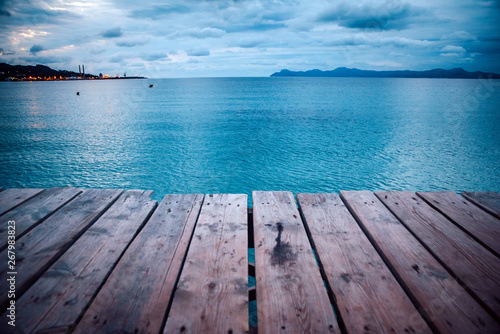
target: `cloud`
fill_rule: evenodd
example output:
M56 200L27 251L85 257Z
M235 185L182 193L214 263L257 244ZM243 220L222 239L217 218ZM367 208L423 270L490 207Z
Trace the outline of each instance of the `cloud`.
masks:
M388 3L378 6L367 4L359 6L343 3L332 9L323 12L318 16L317 21L322 22L333 22L343 27L354 29L383 30L402 30L406 28L412 23L412 19L423 15L427 13L425 9L408 4L402 4L398 7L394 8L390 7Z
M105 31L100 35L105 38L115 38L123 36L123 32L120 27L114 27L116 28L112 28Z
M449 45L447 45L440 50L442 52L457 53L465 53L466 51L463 47L459 46Z
M45 26L51 24L60 24L64 22L74 21L76 19L81 19L82 17L79 13L54 6L55 7L50 7L50 5L43 1L0 1L0 15L2 22L1 28L9 26L24 26L30 28L34 26L42 25Z
M186 51L187 55L190 56L200 57L201 56L208 56L210 55L210 51L207 49L198 49L196 50L192 50Z
M441 40L445 40L464 41L464 42L471 41L475 41L478 39L469 33L465 31L455 31L455 32L442 36Z
M4 0L0 0L0 16L11 16L11 13L3 8L7 7L6 6L6 2L8 1Z
M201 28L195 27L197 28L186 29L188 30L178 32L174 34L171 35L172 38L185 37L191 37L199 39L214 38L219 38L226 34L226 31L222 29L209 27Z
M15 53L14 51L6 50L5 50L2 48L0 48L0 56L5 55L14 55Z
M94 49L90 49L89 52L94 55L102 54L102 53L106 52L106 50L101 48L92 48Z
M285 28L287 26L283 23L268 23L257 21L256 22L242 23L241 22L229 25L225 27L225 31L232 33L239 32L254 31L261 32L278 29Z
M264 20L279 21L285 21L293 17L294 14L292 10L289 9L287 10L274 11L272 12L264 13L262 17Z
M425 40L421 40L413 39L402 37L391 37L369 36L365 34L357 34L355 35L347 35L343 37L335 39L327 44L333 46L355 46L368 45L380 47L388 46L390 45L398 47L426 47L432 45L433 43L429 41Z
M109 57L109 62L112 63L121 63L123 61L123 57L120 55L116 55L114 56L110 58Z
M170 60L168 54L165 52L153 52L151 53L142 55L141 58L142 59L146 61L168 61Z
M144 45L148 43L150 41L141 40L143 41L135 40L131 40L127 41L121 41L114 43L118 46L121 47L131 47Z
M368 0L353 2L346 0L311 1L307 0L171 0L167 2L152 0L135 1L131 0L90 1L24 0L0 0L0 10L8 11L12 16L0 15L0 61L20 61L19 56L32 57L24 59L55 62L65 55L99 72L115 72L132 71L131 64L136 62L139 73L149 66L155 67L153 77L180 76L268 75L276 70L270 68L330 69L341 66L367 68L424 69L464 65L467 70L480 70L500 72L500 46L498 12L494 8L476 3L446 1ZM75 67L71 64L60 63L60 68ZM9 50L16 51L16 55L8 56ZM36 45L41 46L43 50L32 49Z
M401 67L404 65L400 63L399 62L383 60L384 61L368 61L367 64L372 66L383 67L390 67L388 68L395 67Z
M237 43L236 45L243 48L253 48L258 46L264 43L265 42L261 39L245 39L247 40L242 40Z
M41 56L37 57L19 57L19 60L29 63L41 64L45 64L60 63L65 64L70 63L72 59L69 57L48 57Z
M169 5L159 5L148 8L147 9L133 10L129 13L128 17L137 19L142 18L154 20L158 20L167 15L174 14L184 14L192 12L193 8L190 7L183 4L173 4Z
M43 46L38 44L34 44L30 49L29 52L34 55L36 55L36 53L46 50Z
M7 1L3 0L0 0L0 16L11 16L11 13L3 8L7 7L5 6Z

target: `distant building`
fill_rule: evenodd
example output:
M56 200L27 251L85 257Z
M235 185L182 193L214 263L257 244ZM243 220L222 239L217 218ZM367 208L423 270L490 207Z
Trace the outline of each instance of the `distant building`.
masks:
M102 79L103 78L103 74L101 73L99 73L99 78Z

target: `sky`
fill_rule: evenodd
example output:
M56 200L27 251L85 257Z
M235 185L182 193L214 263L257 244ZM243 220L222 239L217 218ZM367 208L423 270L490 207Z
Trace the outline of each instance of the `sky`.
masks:
M141 75L153 78L186 77L268 76L282 69L297 70L330 70L341 67L377 70L426 70L436 68L448 69L461 67L469 71L500 72L500 0L489 1L459 0L388 1L244 0L185 0L181 1L121 0L72 1L0 0L0 62L25 65L43 64L53 68L78 71L78 64L85 64L86 73L116 75Z

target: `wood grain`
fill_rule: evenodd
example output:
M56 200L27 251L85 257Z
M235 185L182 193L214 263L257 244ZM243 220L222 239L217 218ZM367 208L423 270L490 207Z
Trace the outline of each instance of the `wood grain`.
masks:
M193 232L203 199L203 195L166 195L142 230L132 242L76 327L74 333L88 333L90 327L94 333L133 333L137 334L150 333L159 333L164 322L166 314L184 258Z
M376 192L377 196L419 240L423 244L430 250L435 257L439 258L442 264L450 271L482 302L482 306L487 308L490 314L497 318L500 313L500 260L445 217L431 207L421 198L410 192Z
M500 330L499 324L474 300L446 270L425 248L388 210L373 193L366 191L354 191L346 192L342 191L341 196L355 214L358 221L378 247L392 267L421 307L427 318L440 333L494 333Z
M500 219L500 193L494 192L462 192L462 196L497 218Z
M247 195L238 195L217 194L206 195L177 288L164 333L248 333L249 329L248 306L248 274L247 219Z
M297 199L314 243L317 254L323 267L332 290L336 297L336 301L348 332L353 333L373 332L378 333L387 332L395 332L430 333L430 329L370 242L349 212L337 194L297 194ZM366 217L372 208L365 205L356 206L357 211L361 217Z
M2 221L14 220L17 223L15 224L16 240L18 240L32 228L34 227L77 196L82 190L77 188L69 187L64 188L54 187L39 193L38 195L13 209L9 211L2 216ZM7 224L0 224L0 251L6 248L7 244Z
M253 207L254 227L258 328L259 333L339 333L339 328L308 238L291 192L253 192Z
M74 243L111 205L117 198L123 190L110 190L86 189L70 203L59 210L42 223L34 228L16 243L16 298L19 298L26 289ZM0 304L3 308L8 302L7 296L8 284L0 284ZM9 271L7 261L1 261L0 266L1 279L5 280ZM0 253L0 257L7 259L7 249Z
M18 311L16 315L16 327L6 326L5 322L0 322L0 332L5 333L20 333L69 331L76 323L78 319L110 272L127 246L156 206L156 201L150 201L151 192L131 190L125 192L106 212L98 221L89 228L62 257L54 263L16 303Z
M424 199L427 203L465 230L496 255L500 258L500 220L494 217L454 192L446 191L440 192L417 192L417 195Z
M45 190L43 189L8 189L0 192L0 215L2 215L6 212L10 210L23 203L31 198Z

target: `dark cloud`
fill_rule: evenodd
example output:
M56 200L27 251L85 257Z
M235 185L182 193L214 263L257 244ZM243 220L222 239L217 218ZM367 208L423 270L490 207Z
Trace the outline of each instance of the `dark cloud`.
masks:
M148 43L148 41L120 41L116 43L117 46L122 47L132 47L137 46L144 45Z
M397 7L392 7L387 4L376 6L366 4L359 6L344 3L334 8L321 13L318 18L319 22L334 22L343 27L355 29L382 30L393 30L391 29L401 30L407 28L410 23L413 23L413 19L428 14L426 10L409 4L402 4Z
M159 5L151 7L146 9L132 10L128 16L131 18L144 18L148 19L157 20L167 15L174 14L186 14L191 12L195 9L187 5L182 4L172 4L170 5Z
M263 40L257 39L251 39L249 40L243 40L238 43L237 42L237 46L244 48L253 48L258 46L263 43Z
M187 51L187 55L190 56L194 56L198 57L203 56L208 56L210 55L210 51L207 49L199 49L195 50L191 50Z
M34 55L36 55L36 53L46 50L43 46L38 44L34 44L30 49L30 51L29 52Z
M5 9L7 1L5 0L0 0L0 16L11 16L11 13Z
M231 33L240 32L252 31L259 32L263 32L277 29L286 28L286 25L283 23L268 23L257 21L256 22L244 23L241 23L246 21L244 21L238 23L232 24L225 28L226 31Z
M114 27L116 28L112 28L105 31L100 35L105 38L115 38L123 36L123 32L120 27Z
M218 28L206 27L204 28L192 28L182 31L180 31L171 35L172 38L187 37L191 37L199 39L214 38L219 38L226 34L226 31Z
M160 60L166 61L170 60L167 53L165 52L155 52L147 54L141 56L141 60L142 59L146 61L162 61Z
M0 29L10 26L34 26L50 24L59 24L63 22L72 21L76 19L80 19L82 16L75 12L63 9L46 9L46 3L39 1L0 1L0 17L3 17Z
M72 59L69 57L48 57L41 56L37 57L19 57L19 60L29 63L36 64L44 64L61 63L65 64L70 63Z
M265 20L276 21L285 21L293 17L293 12L291 11L277 11L273 12L264 13L261 17Z
M119 55L118 55L111 57L109 60L109 62L114 63L119 63L123 62L123 57Z
M101 48L94 48L89 50L91 54L96 55L102 54L102 53L106 52L106 50Z

